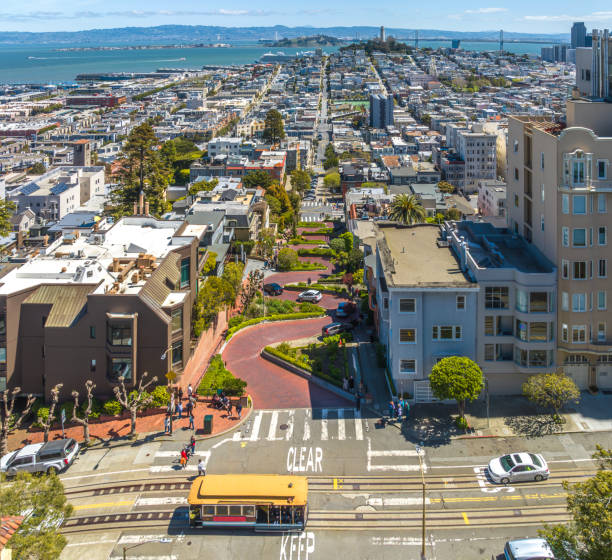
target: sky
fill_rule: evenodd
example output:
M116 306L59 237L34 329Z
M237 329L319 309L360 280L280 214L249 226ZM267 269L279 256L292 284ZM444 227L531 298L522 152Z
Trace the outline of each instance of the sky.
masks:
M412 0L386 0L382 2L359 0L309 0L305 2L289 2L285 0L226 0L222 3L208 1L162 0L0 0L0 31L70 31L87 29L172 24L197 25L215 25L233 27L287 25L292 26L314 25L322 27L364 25L427 29L442 29L464 31L478 31L504 28L508 31L536 33L558 33L569 32L572 21L584 21L588 29L612 27L612 4L602 0L584 0L578 3L565 0L517 0L504 2L440 0L431 3Z

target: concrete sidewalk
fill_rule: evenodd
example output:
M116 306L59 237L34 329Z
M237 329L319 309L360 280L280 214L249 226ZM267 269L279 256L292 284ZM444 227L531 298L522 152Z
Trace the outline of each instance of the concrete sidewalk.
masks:
M391 398L385 377L385 371L381 368L378 365L374 343L371 342L367 328L361 327L354 330L354 339L356 344L357 354L359 361L359 367L361 379L356 380L357 384L362 381L366 388L366 393L372 396L372 402L368 405L381 415L387 410L387 405Z

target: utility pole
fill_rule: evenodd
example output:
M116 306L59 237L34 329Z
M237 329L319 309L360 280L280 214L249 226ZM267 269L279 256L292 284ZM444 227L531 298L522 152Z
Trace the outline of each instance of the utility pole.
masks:
M421 541L422 539L421 548L421 560L426 560L426 484L424 476L423 464L422 460L423 446L423 442L421 442L420 445L415 446L416 453L419 459L419 463L422 480L422 530Z

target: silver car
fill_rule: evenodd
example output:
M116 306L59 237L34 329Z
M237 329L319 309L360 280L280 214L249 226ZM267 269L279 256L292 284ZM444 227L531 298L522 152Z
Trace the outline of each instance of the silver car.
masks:
M530 539L519 539L507 542L504 549L504 554L505 560L554 560L554 555L549 545L545 539L539 538L532 538Z
M542 455L524 452L505 455L491 460L488 466L488 474L493 481L498 483L507 484L511 482L534 481L540 481L549 478L549 470L547 464Z
M34 473L38 472L57 473L67 469L74 461L78 453L79 447L78 443L72 438L56 440L45 443L30 444L18 450L5 455L0 458L0 472L4 472L9 476L13 476L22 471Z
M316 290L307 290L300 293L297 299L299 301L305 301L317 303L322 299L322 295L320 291Z

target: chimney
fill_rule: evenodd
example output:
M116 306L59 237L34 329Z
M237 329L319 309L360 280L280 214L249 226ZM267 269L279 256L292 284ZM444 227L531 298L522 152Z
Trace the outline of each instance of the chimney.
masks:
M145 202L144 211L145 215L149 216L149 201L147 201Z
M133 215L138 215L138 206L137 202L134 202L133 209Z
M141 215L143 214L144 210L144 192L145 191L141 190L139 195L138 214Z

